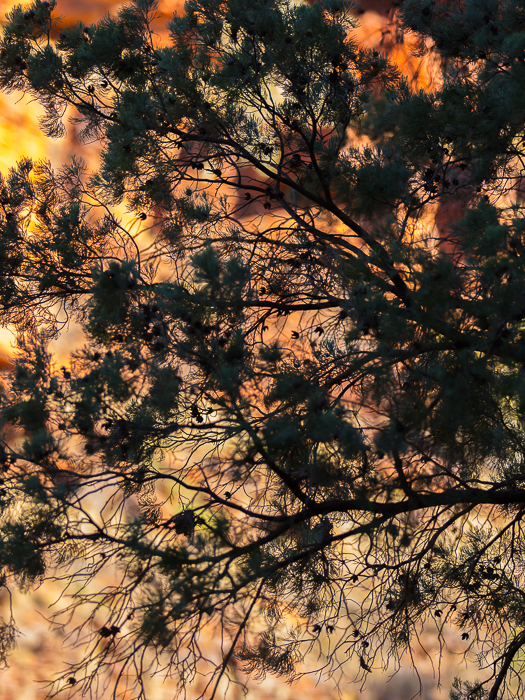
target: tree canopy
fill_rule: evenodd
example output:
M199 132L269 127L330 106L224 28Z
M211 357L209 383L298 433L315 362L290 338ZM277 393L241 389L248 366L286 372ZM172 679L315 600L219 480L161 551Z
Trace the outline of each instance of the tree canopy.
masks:
M246 673L295 679L309 653L329 675L356 661L361 681L386 662L396 670L424 629L444 642L452 629L480 664L478 683L455 682L452 697L493 699L522 693L525 633L525 223L522 180L525 151L525 2L521 0L404 0L398 20L403 30L418 36L420 53L433 51L440 73L432 92L420 91L382 52L357 45L355 7L346 0L323 0L310 5L288 0L188 0L183 14L172 17L165 46L152 31L155 0L136 0L92 26L60 24L53 0L11 10L0 40L0 88L22 91L46 108L41 127L48 136L61 137L68 109L83 142L102 144L101 167L92 174L78 157L57 171L47 162L20 161L0 182L0 294L2 323L18 331L14 371L5 375L1 398L0 583L28 587L59 577L65 590L54 619L86 644L85 659L56 676L51 692L65 688L94 693L112 668L141 695L147 669L175 675L182 692L199 671L211 673L206 693L212 697L235 661ZM66 361L56 359L49 341L79 323L85 338ZM202 656L201 639L209 630L222 641L222 660L213 666ZM0 654L4 660L16 641L16 622L2 621ZM98 583L102 570L119 567L113 587ZM457 213L445 226L436 226L437 211Z

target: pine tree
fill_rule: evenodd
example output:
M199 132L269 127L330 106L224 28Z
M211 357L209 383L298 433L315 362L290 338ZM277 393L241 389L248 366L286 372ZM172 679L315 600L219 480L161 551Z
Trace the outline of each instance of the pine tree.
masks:
M452 698L520 696L525 640L525 456L525 225L522 182L525 135L525 2L519 0L404 1L400 23L441 60L441 78L432 93L412 87L385 55L355 43L356 9L346 0L323 0L311 6L289 0L187 0L184 14L172 17L168 45L160 45L151 29L155 0L136 0L92 26L60 25L53 0L11 10L0 43L0 85L4 91L21 90L45 106L42 128L48 136L61 137L68 108L84 142L103 145L100 169L92 174L78 157L56 172L49 163L22 160L0 182L0 290L2 323L18 330L15 370L4 377L2 395L0 558L2 586L33 586L60 575L67 584L59 624L75 611L88 647L83 662L59 675L52 687L89 691L114 667L135 675L138 696L146 669L176 673L182 692L202 663L200 636L208 628L223 639L223 657L205 691L212 696L235 659L246 672L295 679L307 654L326 653L321 663L329 673L355 658L361 681L387 658L395 669L423 628L442 638L455 628L467 651L479 653L480 681L454 684ZM51 352L50 340L67 331L70 320L81 324L85 341L62 367ZM15 643L16 625L12 619L0 626L0 657L4 659ZM100 571L111 564L119 566L119 581L112 589L96 587ZM440 233L434 224L437 206L460 212ZM116 214L119 204L134 216L128 224Z

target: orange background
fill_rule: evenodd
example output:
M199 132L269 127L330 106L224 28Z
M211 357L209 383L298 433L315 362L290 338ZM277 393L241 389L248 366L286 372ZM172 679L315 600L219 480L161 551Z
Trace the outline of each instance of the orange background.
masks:
M48 621L60 589L47 584L30 595L13 592L13 599L17 623L22 635L10 661L10 667L0 673L0 700L44 700L47 691L42 682L61 670L64 664L78 656L78 652L66 644L59 630L53 629ZM66 162L72 152L80 153L92 167L97 164L98 146L80 146L73 129L69 127L67 136L59 141L43 137L38 126L39 106L20 94L0 95L0 172L5 173L23 155L34 159L47 158L57 167ZM362 2L365 12L359 18L361 25L357 33L360 40L370 46L380 45L388 51L407 75L413 76L416 72L418 85L425 88L431 83L431 76L426 64L410 55L410 43L397 44L391 31L391 2L384 0ZM338 693L333 682L320 680L318 676L309 676L290 688L283 680L270 677L263 684L251 683L247 700L291 699L299 697L329 700L340 696L344 700L354 700L361 695L359 686L347 682L359 669L354 667L346 669L348 677L341 681ZM386 685L387 676L378 666L370 676L365 697L377 700L406 700L418 692L419 686L408 662L407 668ZM81 20L84 24L92 24L108 12L115 14L121 4L102 0L59 0L56 12L64 18L65 23ZM445 675L442 679L445 689L440 695L435 689L436 680L427 660L422 676L427 688L423 697L430 700L440 697L446 698L453 670L454 656L444 652ZM173 684L159 677L148 682L154 700L175 699ZM182 4L178 1L160 0L156 31L165 35L163 28L171 15ZM12 336L7 328L0 331L0 367L7 368ZM0 614L7 620L9 616L9 596L0 589ZM226 693L227 700L235 700L244 696L238 689L231 687ZM0 15L1 19L14 3L0 0ZM203 682L188 689L188 697L193 697L203 689ZM430 641L430 650L438 656L440 650L437 638ZM69 698L73 692L64 688L58 697ZM61 340L58 349L67 352L67 340ZM100 695L100 700L111 697L108 692ZM213 646L213 639L203 644ZM108 580L114 574L108 570ZM420 663L425 658L420 654Z

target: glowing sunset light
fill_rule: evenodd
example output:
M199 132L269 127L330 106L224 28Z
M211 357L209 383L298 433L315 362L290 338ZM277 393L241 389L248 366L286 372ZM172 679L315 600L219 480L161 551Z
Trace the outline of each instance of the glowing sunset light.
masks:
M18 649L10 659L10 668L3 671L3 689L0 696L6 700L44 700L49 689L39 683L52 676L60 665L77 663L82 652L82 646L74 647L75 639L62 638L62 628L52 617L61 589L43 588L36 590L26 609L21 592L14 591L14 606L24 612L16 619L23 634L18 640ZM185 144L172 158L199 171L192 185L186 192L188 199L196 200L208 191L212 193L221 186L223 192L235 202L235 215L255 223L254 230L262 233L270 240L281 240L283 235L278 223L288 218L283 203L288 185L274 189L272 179L246 165L224 167L222 171L208 161L199 162L193 151L184 151ZM81 143L76 127L65 119L67 134L63 139L54 140L44 136L39 127L40 106L17 93L6 95L0 93L2 119L0 123L0 171L4 176L17 160L25 156L35 160L48 159L57 168L68 162L73 154L81 157L86 161L89 171L96 170L101 145ZM432 55L419 56L415 54L415 43L411 35L397 36L392 7L399 4L378 0L363 3L363 12L358 17L359 25L355 32L358 43L388 55L411 84L424 91L430 91L436 83ZM316 312L295 311L288 316L273 317L262 329L267 340L275 340L280 337L292 342L297 341L296 364L307 361L311 351L308 333L315 334L311 347L322 348L335 341L338 319L326 331L320 326L328 317L323 306ZM291 688L280 679L268 678L266 683L249 690L248 700L289 700L302 692L307 698L328 700L337 697L330 686L323 686L313 674L302 679ZM81 20L87 28L108 13L114 15L124 3L99 0L58 0L57 11L66 26ZM146 214L131 212L122 205L114 208L114 214L135 240L140 250L147 250L155 236L155 212ZM434 224L436 220L443 229L452 217L458 214L458 207L446 209L437 203L427 209L428 213L414 224L407 225L407 237L411 240L436 234ZM281 290L292 284L285 273L268 259L260 280L256 279L256 304L270 303L273 286ZM82 340L80 326L67 326L65 318L64 333L51 344L55 362L64 365L64 375L68 371L70 354ZM169 38L165 25L174 12L182 10L183 0L159 0L154 40L159 46L168 42ZM335 264L330 252L319 246L318 267L320 271L318 290L328 284ZM153 696L160 700L173 700L173 686L160 675L145 682ZM345 238L359 249L366 245L350 229L327 218L323 222L325 230ZM13 367L8 360L11 353L12 334L8 329L0 330L0 370ZM221 661L217 637L208 628L200 641L208 656L215 664ZM295 177L300 167L313 166L306 157L293 152L293 145L283 146L284 160L288 167L295 155ZM207 679L204 672L188 684L188 698L196 697L205 690ZM6 590L0 587L0 614L8 621L11 601ZM409 697L413 694L413 681L401 675L398 691L394 691L394 700L399 692ZM93 618L93 630L106 630L105 610L102 603ZM104 564L103 581L109 591L118 572L116 568ZM371 683L371 698L386 678L376 665ZM69 697L80 688L81 679L70 678L71 686L62 688L59 697ZM233 684L218 696L233 700L243 697L241 689ZM226 661L232 680L242 679L242 673L234 658ZM172 268L161 261L156 269L156 282L173 273ZM356 700L360 695L357 689L344 688L339 695L344 700ZM343 129L353 147L365 145L366 139ZM172 492L167 488L162 506L166 514L172 510ZM0 17L9 11L16 0L0 0ZM452 653L444 650L446 660L445 677L454 664ZM212 422L216 416L212 404L201 422ZM415 266L412 270L400 268L402 282L414 274ZM288 251L283 256L284 244L273 260L288 261ZM267 144L272 169L279 158ZM84 566L81 552L72 566ZM101 260L108 264L98 249L96 264ZM293 264L294 248L290 247L290 268ZM180 453L173 452L169 457L180 461ZM131 617L124 620L122 638L126 635L126 624ZM93 498L106 498L101 492L95 492ZM129 143L135 143L136 132L132 132ZM241 501L243 496L233 492L233 498ZM346 396L350 407L353 398L350 394ZM101 639L100 644L110 644L111 640ZM264 149L263 141L253 149ZM362 346L368 348L368 339L364 338ZM126 689L122 691L122 698L128 698ZM240 191L241 176L245 189ZM414 657L422 654L416 648ZM98 92L90 85L90 93ZM94 217L99 211L94 208Z

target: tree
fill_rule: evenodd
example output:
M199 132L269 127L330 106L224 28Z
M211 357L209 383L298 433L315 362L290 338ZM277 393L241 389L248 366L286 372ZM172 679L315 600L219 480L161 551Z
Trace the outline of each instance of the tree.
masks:
M305 654L325 650L324 671L334 674L347 659L356 658L362 679L386 658L394 669L425 625L442 639L455 628L482 667L479 683L456 682L452 697L496 698L521 692L525 630L525 543L522 521L525 510L525 221L522 203L525 97L525 4L520 0L441 3L405 0L399 22L441 60L440 82L430 94L410 85L384 55L355 44L355 10L347 0L324 0L311 6L282 0L192 0L170 23L170 42L161 47L152 31L155 1L136 0L93 26L67 26L55 42L55 0L12 9L1 36L0 81L3 90L22 90L46 107L41 128L53 138L64 133L63 116L71 107L83 141L103 144L100 171L90 175L79 158L55 172L47 162L20 161L0 183L1 322L18 330L15 371L4 377L0 551L3 585L28 586L62 575L66 589L56 624L77 625L89 645L84 662L57 677L54 691L68 685L86 692L112 668L133 676L139 696L146 667L177 673L182 691L203 661L199 641L205 629L221 631L224 655L211 676L207 693L214 694L234 659L248 672L295 678ZM59 368L48 343L73 320L81 324L86 342ZM122 578L113 588L97 588L97 577L108 562L117 562ZM17 627L13 620L2 622L2 657L13 647ZM436 206L459 214L437 235ZM116 212L119 204L136 217L126 226Z

